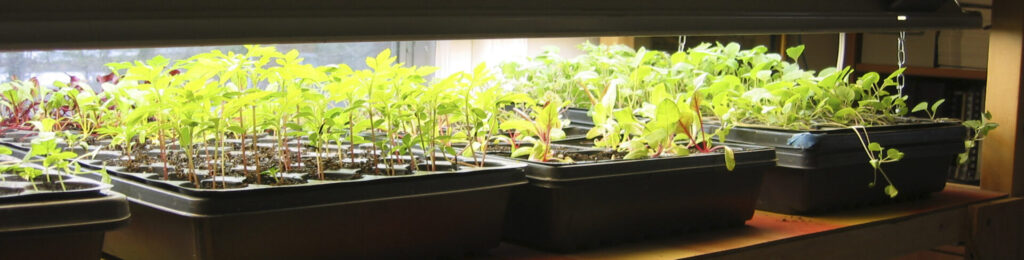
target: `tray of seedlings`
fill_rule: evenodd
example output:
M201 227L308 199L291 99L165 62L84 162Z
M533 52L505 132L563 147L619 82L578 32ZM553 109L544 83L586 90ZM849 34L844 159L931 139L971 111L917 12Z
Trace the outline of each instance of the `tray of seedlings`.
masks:
M29 97L36 114L54 118L60 131L58 146L87 157L77 161L83 167L107 171L115 190L129 196L135 218L129 226L108 236L104 252L127 259L337 258L414 257L457 256L498 246L507 198L511 188L525 183L523 163L488 159L473 152L488 140L502 107L516 98L495 85L485 67L428 82L425 78L437 68L403 66L387 51L367 59L368 69L354 70L343 64L317 67L302 64L297 52L279 53L271 47L247 46L248 53L209 52L174 62L157 56L151 60L108 64L114 73L105 77L99 92L81 82L62 83L54 88L40 88L52 93ZM12 122L0 141L20 148L33 145L25 140L39 130L24 122ZM253 238L274 239L274 246L253 246ZM316 235L317 239L275 239L305 235ZM457 151L453 143L465 144Z
M45 133L33 139L32 149L26 152L0 146L0 259L96 259L100 257L105 232L126 225L130 216L126 196L110 191L111 185L76 175L85 173L79 168L75 168L66 160L76 155L57 149L53 133ZM52 250L56 246L61 250Z
M547 52L522 64L514 63L505 64L507 81L525 91L535 93L553 92L567 100L570 107L565 113L574 125L589 125L598 131L615 128L614 121L600 118L612 113L630 113L642 120L648 119L657 98L682 94L701 96L703 100L701 110L709 115L707 129L719 129L718 141L774 147L778 155L778 165L765 172L765 184L758 199L758 209L794 214L811 214L875 204L921 198L942 190L951 171L967 160L967 151L998 125L987 121L987 113L978 120L964 121L938 118L943 100L908 104L898 85L902 69L884 77L874 72L863 73L855 79L852 69L827 68L820 71L803 70L796 61L802 54L804 46L788 48L784 54L770 53L763 45L745 50L735 43L698 45L688 50L672 53L616 47L583 45L586 54L573 59L563 59ZM613 110L600 106L615 96Z
M494 155L527 163L526 174L530 184L513 188L505 223L505 237L513 242L556 251L574 251L607 244L684 231L741 225L752 217L764 170L775 165L775 155L771 148L747 145L711 143L711 134L703 132L700 124L699 99L682 95L659 100L654 113L645 116L651 120L637 120L628 109L615 109L614 94L603 94L601 103L593 105L596 126L583 138L567 138L563 128L570 121L560 118L563 103L558 96L551 95L522 109L516 108L516 117L503 122L500 127L511 132L501 138L503 144L487 150Z
M802 70L797 63L784 60L781 55L768 53L760 47L731 54L730 46L706 46L697 51L720 57L735 64L739 71L759 70L756 81L749 76L734 74L717 79L704 91L730 110L731 117L721 118L716 123L736 126L722 139L737 142L775 147L780 162L766 174L764 187L758 203L759 209L794 214L814 214L849 208L921 198L943 190L950 172L967 159L967 151L998 125L987 121L990 116L986 112L982 120L965 121L938 118L943 100L908 105L898 80L904 70L898 70L887 76L869 71L855 78L852 68L839 69L829 68L816 72ZM793 60L799 59L804 46L788 48L786 55ZM923 117L907 117L912 114Z

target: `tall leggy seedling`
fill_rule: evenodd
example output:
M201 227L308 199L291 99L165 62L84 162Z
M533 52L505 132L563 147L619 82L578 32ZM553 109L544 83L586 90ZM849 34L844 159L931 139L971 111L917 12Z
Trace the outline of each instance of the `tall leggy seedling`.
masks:
M409 139L411 142L415 142L427 152L430 170L436 170L438 158L437 152L442 151L442 160L453 159L444 154L450 154L455 155L456 153L448 143L453 137L450 127L455 127L451 125L452 115L460 110L460 103L455 94L457 83L462 77L461 73L452 75L427 86L417 95L421 103L414 107L412 118L415 122L414 128L417 135Z
M493 83L495 78L487 69L485 64L481 63L474 69L472 74L464 76L460 89L463 106L463 112L468 130L468 145L461 154L466 157L472 157L478 166L483 166L486 160L489 142L498 135L501 114L504 106L516 103L525 103L530 101L525 93L508 93L500 86ZM478 159L475 151L480 152Z
M104 83L104 94L109 99L102 106L107 115L114 116L101 116L108 124L98 130L106 133L114 138L113 143L122 143L124 156L129 156L134 145L126 143L136 138L147 140L146 134L155 134L161 153L160 159L164 166L162 171L164 179L168 179L166 146L167 140L168 122L172 120L170 111L171 103L163 101L174 94L170 89L177 71L169 67L170 61L159 55L145 62L125 63L111 63L106 65L113 71L111 75L120 78L116 84ZM86 105L89 97L79 93L78 101L81 112L93 111Z
M386 49L374 57L370 57L366 58L366 65L371 69L358 71L354 75L360 85L358 89L360 89L359 93L364 94L366 102L362 104L365 112L369 120L369 141L373 143L375 149L370 149L370 156L373 165L377 165L381 158L377 148L381 148L386 142L377 138L378 131L385 122L378 113L377 107L381 104L373 104L374 100L387 102L391 99L382 99L381 96L391 98L379 92L385 91L394 72L392 70L396 67L394 63L397 57L391 56L390 49ZM380 171L375 167L374 171ZM359 133L349 133L354 135Z
M361 83L352 70L347 66L339 66L337 69L330 72L331 81L325 87L326 91L330 94L330 101L335 102L340 102L342 108L333 118L333 124L342 134L337 135L337 151L339 163L344 162L346 153L348 156L350 164L356 164L355 157L356 146L367 142L364 137L358 134L371 127L370 122L363 116L362 112L365 106L366 100L362 98L364 94L360 90ZM347 141L348 146L341 145ZM346 151L341 150L347 147Z

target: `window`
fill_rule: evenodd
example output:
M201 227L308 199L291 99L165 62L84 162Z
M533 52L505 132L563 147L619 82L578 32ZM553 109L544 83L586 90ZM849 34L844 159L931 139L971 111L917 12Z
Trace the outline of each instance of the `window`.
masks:
M223 46L176 47L160 48L112 49L35 51L11 52L0 52L0 81L7 81L13 77L21 79L37 78L42 85L48 85L55 81L69 81L69 75L86 79L90 82L96 82L96 77L110 73L105 63L144 60L160 55L172 60L184 59L197 54L213 50L245 52L245 48L240 45ZM292 49L298 50L305 63L315 65L323 65L345 63L356 69L366 68L364 61L365 57L373 56L387 48L396 50L407 45L431 46L433 42L354 42L348 43L271 44L284 53ZM409 57L402 57L401 52L396 52L404 61Z

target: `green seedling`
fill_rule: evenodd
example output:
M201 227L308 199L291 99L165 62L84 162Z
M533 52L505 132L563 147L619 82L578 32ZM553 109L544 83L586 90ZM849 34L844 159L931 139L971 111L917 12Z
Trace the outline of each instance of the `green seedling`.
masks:
M510 119L505 121L500 124L501 130L514 130L520 135L524 136L524 140L528 141L532 143L532 147L519 147L511 152L512 158L527 156L529 160L544 162L552 161L565 162L572 162L572 158L558 158L554 157L551 147L551 141L563 139L566 135L562 128L569 124L568 120L564 120L560 119L560 112L564 105L559 97L551 93L545 95L545 101L542 103L532 102L528 103L530 107L530 112L528 113L517 108L513 109L515 114L518 118Z
M879 174L883 177L887 184L884 189L885 193L893 199L898 195L898 191L894 184L885 172L882 166L887 163L897 162L903 158L905 154L894 148L884 148L879 143L871 142L866 129L862 126L854 126L849 129L854 131L862 145L869 159L869 163L873 169L874 178L868 185L869 188L877 186L877 178Z
M623 144L630 151L623 159L656 158L666 155L685 156L690 154L690 148L702 153L710 153L722 149L727 170L732 171L735 166L735 158L733 150L726 146L712 146L711 135L705 133L702 118L700 96L694 95L688 98L684 95L680 95L674 100L665 98L660 100L655 109L654 113L648 116L651 120L643 124L643 130L641 135ZM684 145L678 145L676 141L683 141Z
M911 111L912 114L918 112L923 111L927 114L930 119L934 120L937 113L937 110L941 104L946 100L940 99L933 103L929 106L928 102L921 102L916 105Z
M970 150L976 146L978 142L985 139L989 132L997 128L999 125L998 123L990 122L992 115L989 111L986 111L980 120L969 120L961 123L970 130L968 139L964 141L965 150L966 151L958 155L958 164L963 164L967 162L969 156Z

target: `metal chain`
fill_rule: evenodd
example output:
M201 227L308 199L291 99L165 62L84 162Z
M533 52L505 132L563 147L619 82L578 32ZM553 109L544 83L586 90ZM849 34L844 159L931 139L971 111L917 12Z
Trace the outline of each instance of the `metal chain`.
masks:
M686 36L684 35L680 35L678 39L678 52L683 52L684 50L685 45L686 41Z
M905 31L900 31L899 34L897 46L897 65L898 69L906 68L906 63L907 57L905 49L906 33ZM896 79L898 94L902 95L903 90L905 83L905 79L902 73L898 75L897 74Z

